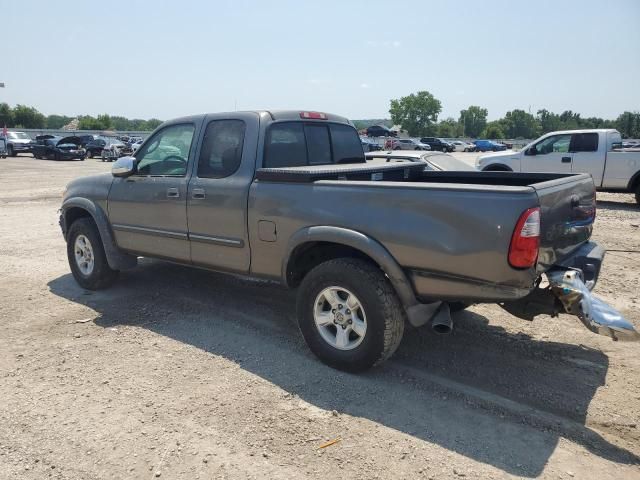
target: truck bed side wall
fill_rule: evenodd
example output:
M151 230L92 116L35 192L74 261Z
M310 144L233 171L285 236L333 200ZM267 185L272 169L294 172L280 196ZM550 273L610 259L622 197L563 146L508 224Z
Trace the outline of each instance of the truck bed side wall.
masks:
M297 231L308 226L323 225L343 227L361 232L380 242L405 270L414 285L417 294L423 298L480 299L487 301L520 297L527 293L537 274L532 270L515 270L508 265L507 254L514 225L523 211L538 204L534 189L523 187L506 187L456 186L383 182L323 181L305 184L255 181L250 189L249 206L249 232L252 249L252 270L254 274L275 277L281 276L283 258L286 254L290 237ZM276 223L276 241L260 241L257 225L261 219Z

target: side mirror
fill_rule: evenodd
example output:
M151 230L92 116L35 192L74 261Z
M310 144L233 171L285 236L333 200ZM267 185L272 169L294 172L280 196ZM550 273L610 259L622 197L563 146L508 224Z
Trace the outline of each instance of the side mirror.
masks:
M535 156L537 153L536 147L534 146L530 147L525 151L526 156L527 155L530 155Z
M116 160L112 167L112 175L115 177L127 177L135 173L137 169L137 161L135 157L125 156L126 157L121 157Z

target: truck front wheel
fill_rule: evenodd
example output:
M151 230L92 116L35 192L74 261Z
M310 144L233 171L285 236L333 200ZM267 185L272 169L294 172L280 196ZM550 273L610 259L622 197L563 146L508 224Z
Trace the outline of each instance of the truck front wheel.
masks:
M298 292L297 303L297 314L299 327L309 348L322 362L336 369L353 372L363 371L384 361L392 355L399 345L404 331L405 313L393 288L380 268L364 260L352 258L339 258L322 263L310 271L303 280Z
M79 285L90 290L96 290L108 287L116 280L119 272L110 268L108 264L99 232L92 219L84 217L77 220L70 226L67 236L67 252L68 260L73 276Z

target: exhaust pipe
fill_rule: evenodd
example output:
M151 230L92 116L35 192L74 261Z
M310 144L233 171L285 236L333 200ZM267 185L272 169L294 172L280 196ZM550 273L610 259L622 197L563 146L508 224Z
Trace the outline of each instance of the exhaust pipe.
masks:
M448 303L443 302L435 315L432 320L431 325L432 330L437 334L441 335L450 334L453 329L453 322L451 317L450 310Z

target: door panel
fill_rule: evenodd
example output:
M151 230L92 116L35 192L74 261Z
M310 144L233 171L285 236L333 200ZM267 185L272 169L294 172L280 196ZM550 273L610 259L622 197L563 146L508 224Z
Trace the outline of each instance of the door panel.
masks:
M186 212L188 183L188 164L195 128L194 124L181 124L169 126L159 131L145 145L144 149L137 154L138 172L127 178L115 178L109 193L108 204L109 217L118 246L123 249L145 255L187 262L190 258Z
M540 172L571 173L573 155L570 151L571 134L560 134L547 137L531 147L532 152L526 151L522 158L522 172Z
M198 161L188 189L187 209L192 263L216 269L247 273L250 268L250 253L247 231L247 207L248 191L253 177L258 131L258 116L252 113L237 113L232 114L208 116L203 127L203 138L197 153Z
M187 184L185 178L149 177L133 177L115 179L110 190L108 208L110 219L118 247L145 255L169 258L187 262L190 258L187 234L186 205ZM167 191L172 188L176 189L179 196L169 196Z
M573 153L572 172L577 173L588 173L592 175L595 185L599 187L602 182L604 167L604 159L606 156L606 142L599 146L599 134L594 131L589 133L584 133L574 134L572 138L571 149Z

